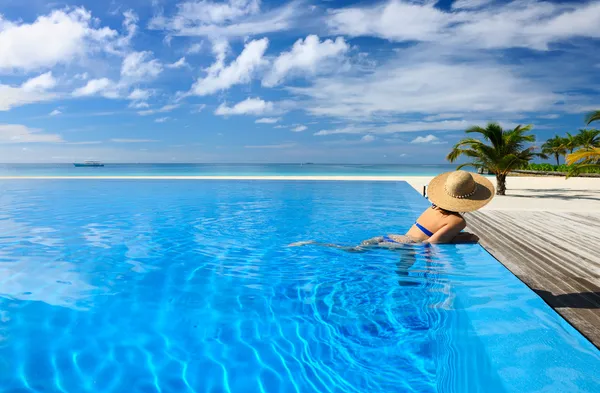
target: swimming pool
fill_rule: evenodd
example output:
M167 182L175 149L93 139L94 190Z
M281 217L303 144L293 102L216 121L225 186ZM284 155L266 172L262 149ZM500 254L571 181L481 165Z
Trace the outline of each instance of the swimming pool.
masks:
M477 245L421 247L353 253L313 246L287 248L286 243L311 239L352 245L369 236L405 231L427 202L405 183L276 181L60 180L17 180L0 182L0 392L530 392L594 392L600 388L600 353L528 288Z

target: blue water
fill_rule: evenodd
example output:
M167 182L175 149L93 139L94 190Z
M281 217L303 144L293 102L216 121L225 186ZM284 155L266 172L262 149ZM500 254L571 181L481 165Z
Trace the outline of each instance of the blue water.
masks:
M600 388L600 352L478 245L420 247L352 253L317 246L285 247L290 242L311 239L349 244L383 233L404 233L427 203L405 183L275 181L56 180L13 180L0 182L0 392L303 392L598 392Z
M455 169L456 165L441 164L437 165L372 165L350 164L210 164L107 164L103 167L75 167L71 164L0 164L0 176L345 176L395 176L399 175L422 176L434 175Z

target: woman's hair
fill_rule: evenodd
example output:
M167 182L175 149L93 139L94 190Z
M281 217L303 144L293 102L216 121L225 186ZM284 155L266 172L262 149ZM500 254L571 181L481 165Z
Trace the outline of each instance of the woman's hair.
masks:
M445 215L456 215L462 217L462 215L458 212L450 211L442 208L434 204L432 204L432 208L441 212Z

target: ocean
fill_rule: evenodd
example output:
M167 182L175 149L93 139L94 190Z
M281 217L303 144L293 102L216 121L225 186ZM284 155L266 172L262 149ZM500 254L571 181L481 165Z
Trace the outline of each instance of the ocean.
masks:
M72 164L0 164L0 176L430 176L453 170L457 166L452 164L413 165L399 164L377 164L373 165L363 164L107 164L103 167L76 167Z

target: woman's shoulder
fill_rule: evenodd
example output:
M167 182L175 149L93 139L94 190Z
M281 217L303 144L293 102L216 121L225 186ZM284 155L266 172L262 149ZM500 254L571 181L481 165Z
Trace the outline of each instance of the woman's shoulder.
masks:
M463 226L463 229L466 225L466 221L462 215L457 214L453 214L447 218L449 223L450 223L453 225L459 226Z

